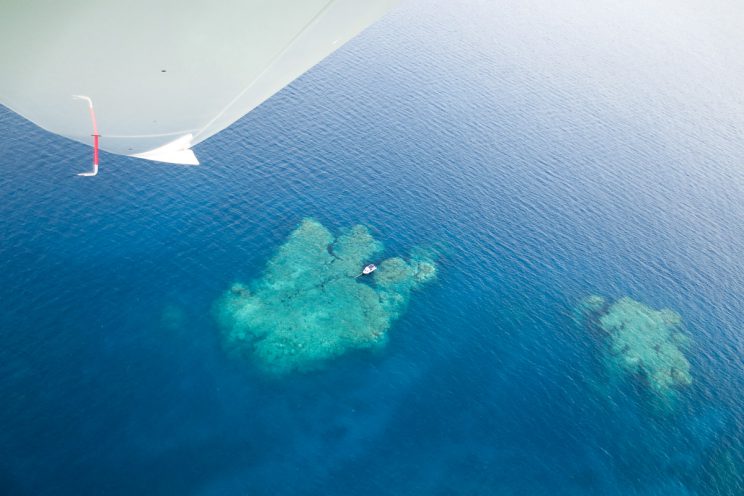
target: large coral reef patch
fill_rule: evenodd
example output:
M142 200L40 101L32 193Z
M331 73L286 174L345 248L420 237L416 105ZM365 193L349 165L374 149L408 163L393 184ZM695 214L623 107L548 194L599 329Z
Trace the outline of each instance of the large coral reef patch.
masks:
M227 349L250 357L257 367L269 374L281 376L289 373L316 370L332 359L354 350L380 348L386 341L389 327L405 311L411 292L436 277L436 267L432 257L424 251L417 249L408 261L397 257L382 261L369 281L359 277L362 267L380 255L384 246L373 238L366 226L356 225L336 237L318 221L306 218L268 262L262 277L247 284L235 283L216 304L216 313Z
M624 297L610 304L604 297L594 295L584 299L577 308L577 317L589 330L606 338L603 344L601 360L605 365L607 376L610 380L636 378L657 398L663 401L673 400L679 390L692 384L690 364L685 355L685 351L689 348L690 338L682 331L682 318L675 312L668 309L656 310L629 297Z

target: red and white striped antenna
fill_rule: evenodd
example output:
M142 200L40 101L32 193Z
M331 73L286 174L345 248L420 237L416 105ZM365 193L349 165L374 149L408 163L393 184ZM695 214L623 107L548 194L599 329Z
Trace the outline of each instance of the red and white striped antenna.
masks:
M99 162L99 136L93 104L93 103L90 97L79 95L74 95L73 98L87 101L89 106L89 111L92 123L93 131L93 146L94 150L93 161L93 170L90 172L78 173L77 176L96 176L98 172Z

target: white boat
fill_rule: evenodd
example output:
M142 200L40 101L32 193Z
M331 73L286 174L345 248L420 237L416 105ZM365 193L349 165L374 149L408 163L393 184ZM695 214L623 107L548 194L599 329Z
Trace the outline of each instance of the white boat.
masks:
M362 275L367 275L375 271L377 268L375 264L370 264L366 266L365 266L362 271Z

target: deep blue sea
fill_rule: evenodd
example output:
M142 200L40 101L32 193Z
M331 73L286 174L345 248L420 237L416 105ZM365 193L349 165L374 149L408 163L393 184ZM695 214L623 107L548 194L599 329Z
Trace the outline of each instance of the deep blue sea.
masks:
M0 492L4 495L442 495L744 495L744 70L744 7L735 1L488 1L410 0L229 129L195 147L201 167L171 166L104 154L98 178L75 177L90 166L90 148L47 133L5 109L0 109ZM367 225L393 256L419 245L436 246L440 252L438 280L414 294L406 314L391 328L389 344L380 352L349 354L315 373L269 379L223 349L211 307L233 281L255 279L292 230L308 216L335 230L358 223ZM655 308L669 308L680 314L693 341L687 353L694 384L682 390L673 412L658 413L631 389L597 389L596 336L577 326L571 316L577 301L590 294L633 298Z

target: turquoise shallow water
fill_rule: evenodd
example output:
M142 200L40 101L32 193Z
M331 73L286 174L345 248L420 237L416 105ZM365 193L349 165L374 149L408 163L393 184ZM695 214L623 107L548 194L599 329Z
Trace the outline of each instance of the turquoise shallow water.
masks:
M5 110L0 113L0 395L0 485L4 494L324 494L740 495L744 439L742 299L744 292L744 152L740 8L732 3L561 3L409 2L231 128L196 148L202 167L181 168L104 155L101 175L92 180L73 176L88 167L90 149L50 135ZM308 216L335 231L361 222L385 245L385 256L405 255L420 244L440 247L437 279L413 297L382 350L347 354L315 373L270 380L223 350L211 306L235 280L254 280L289 234ZM603 338L574 323L573 307L590 293L616 299L627 295L654 308L671 308L681 316L692 341L687 354L693 383L681 391L673 412L661 413L647 403L642 382L611 389L596 387L604 371L597 359Z

